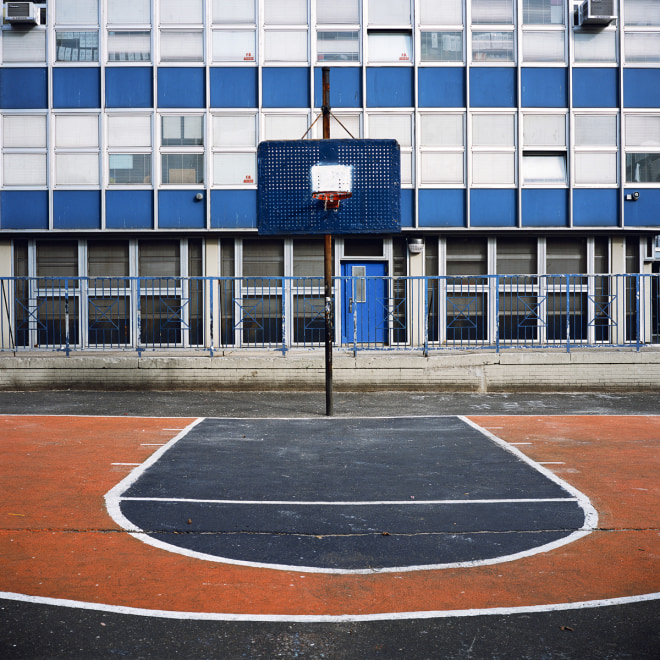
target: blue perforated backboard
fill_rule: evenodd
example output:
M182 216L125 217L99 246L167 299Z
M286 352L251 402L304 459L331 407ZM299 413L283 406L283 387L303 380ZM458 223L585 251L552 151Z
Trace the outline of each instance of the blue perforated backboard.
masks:
M258 149L258 229L261 234L320 234L389 233L400 231L400 149L396 140L328 140L267 141L260 143ZM324 202L313 197L314 192L350 192L351 196L341 201L337 209L326 208Z

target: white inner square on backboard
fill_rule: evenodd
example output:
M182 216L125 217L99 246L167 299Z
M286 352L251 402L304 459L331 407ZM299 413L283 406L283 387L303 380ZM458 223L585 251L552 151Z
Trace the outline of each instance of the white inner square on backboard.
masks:
M353 167L350 165L316 165L311 167L312 185L312 192L352 192L352 173Z

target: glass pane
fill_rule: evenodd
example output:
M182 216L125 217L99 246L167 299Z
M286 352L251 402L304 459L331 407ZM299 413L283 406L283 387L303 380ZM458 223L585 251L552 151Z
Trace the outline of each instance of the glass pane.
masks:
M76 241L37 241L36 254L37 267L36 274L38 277L61 276L76 277L78 274L78 246Z
M577 147L586 146L606 146L617 147L617 119L616 115L581 115L575 115L575 144Z
M151 154L111 154L109 157L109 183L122 185L131 184L151 184Z
M423 152L421 155L421 184L453 184L464 185L464 157L463 153L440 152Z
M34 62L41 63L45 62L46 54L46 30L28 30L30 31L12 29L3 31L2 36L2 54L4 63L25 62Z
M6 186L45 186L47 183L47 165L46 154L12 153L5 153L3 159L3 184Z
M180 248L179 241L174 240L172 241L139 241L139 270L138 275L146 277L165 277L170 276L175 277L180 275Z
M625 58L626 62L638 62L642 63L651 62L660 62L660 32L625 32Z
M513 24L513 0L472 0L472 24Z
M151 18L150 11L150 0L110 0L107 4L108 24L133 24L150 23Z
M230 61L240 62L238 61L254 62L256 59L256 36L253 30L217 30L213 32L213 62Z
M626 183L656 183L660 182L660 153L632 153L626 154Z
M265 24L270 25L280 24L285 25L307 25L307 0L263 0L264 4L264 18Z
M523 34L523 62L565 62L565 54L564 41L565 35L564 31L525 31Z
M566 145L566 120L565 115L561 114L553 115L547 115L525 114L523 120L523 143L525 147L534 146L540 146L549 147Z
M420 23L423 25L463 25L463 0L420 0Z
M543 25L555 24L559 25L564 23L564 0L523 0L523 24L545 24Z
M70 62L96 62L99 60L98 53L98 31L70 32L56 31L56 60Z
M151 57L151 52L150 33L147 31L108 31L108 61L150 61Z
M464 133L463 124L464 116L461 114L422 114L420 117L421 139L421 143L424 147L433 146L451 146L460 147L464 146Z
M350 115L333 111L333 115L330 119L330 137L338 139L360 138L360 115ZM317 139L322 138L323 127L320 121L314 125L312 132L313 136Z
M497 243L497 274L537 274L537 250L536 239L514 239L498 238Z
M487 32L479 31L473 31L472 36L472 58L474 62L490 61L514 62L514 49L513 32L491 31Z
M474 146L506 146L513 147L515 144L515 116L511 114L474 114L472 117L472 126L473 128L472 139Z
M616 50L616 32L612 31L603 31L599 32L589 31L576 31L574 33L574 57L576 63L593 63L608 62L613 63L617 61Z
M5 115L3 122L3 145L7 148L44 148L47 146L46 139L46 115Z
M255 5L254 0L213 0L213 24L221 23L228 24L241 24L246 23L255 24Z
M296 31L288 31L284 30L280 31L267 30L264 34L265 61L270 62L307 62L307 31L300 30Z
M97 154L58 154L56 157L56 183L59 185L99 185L99 158Z
M266 115L264 124L265 132L265 139L270 140L277 140L300 139L306 131L308 127L308 120L307 115L274 115Z
M351 32L345 31L336 31L334 32L322 31L317 32L317 57L318 61L359 61L359 33L356 31Z
M60 148L77 148L81 147L90 148L97 148L99 144L98 125L98 116L94 115L60 115L55 117L56 139L56 147Z
M282 240L265 240L243 239L243 277L280 277L284 275L284 246Z
M622 3L626 25L656 26L660 26L660 4L655 0L626 0Z
M359 0L316 0L316 7L317 23L322 24L360 24L360 5Z
M617 184L617 157L616 153L600 153L578 152L575 155L575 182L580 185L589 184Z
M88 241L87 249L88 255L88 276L105 277L124 277L129 276L129 246L128 241Z
M396 139L401 147L412 146L412 119L410 115L387 114L387 115L370 114L368 119L369 137L379 139Z
M214 156L214 184L219 185L234 185L238 186L247 185L254 185L256 181L256 156L252 153L216 153Z
M160 20L161 24L175 25L201 23L203 19L203 0L185 0L185 3L180 0L160 0Z
M482 275L487 274L487 243L485 239L470 239L448 238L446 245L446 275Z
M213 117L213 145L217 147L237 146L246 147L252 147L256 146L256 125L254 115L217 115Z
M446 61L463 62L463 35L462 31L453 31L451 32L421 32L421 61Z
M546 241L546 272L549 274L577 274L586 273L587 253L586 239L548 238Z
M324 244L323 240L308 239L295 239L293 243L293 276L318 277L320 278L324 276Z
M542 155L527 155L523 156L523 182L526 184L566 184L566 159L565 155L553 154L544 154Z
M164 146L178 146L203 145L203 117L199 116L192 116L164 115L162 118L162 133L161 144Z
M98 0L59 0L55 4L55 19L57 24L72 25L94 25L98 24Z
M408 62L412 61L412 37L410 33L406 32L372 32L368 34L369 62Z
M107 116L108 128L108 146L112 148L130 147L151 147L151 115L136 116L114 115Z
M511 185L515 184L515 155L510 153L473 152L472 167L473 183L479 185L488 184Z
M627 114L625 117L626 131L626 137L625 141L627 147L645 146L660 147L660 114L648 115Z
M408 25L411 23L410 4L407 0L368 0L368 21L369 25Z
M162 184L200 184L204 183L203 154L163 154L161 158L162 166Z
M188 62L199 62L203 61L203 33L200 31L173 31L163 30L160 35L161 55L161 61L167 62L171 61Z

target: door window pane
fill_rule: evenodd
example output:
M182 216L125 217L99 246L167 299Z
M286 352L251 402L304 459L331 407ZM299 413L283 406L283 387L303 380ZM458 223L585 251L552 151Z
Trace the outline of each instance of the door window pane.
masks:
M150 61L151 57L151 49L150 32L146 31L108 31L108 61Z
M513 32L509 31L473 31L472 36L472 58L474 62L491 61L510 62L514 62L514 45Z
M421 32L421 61L444 61L463 62L463 35L462 31L447 31L445 32Z

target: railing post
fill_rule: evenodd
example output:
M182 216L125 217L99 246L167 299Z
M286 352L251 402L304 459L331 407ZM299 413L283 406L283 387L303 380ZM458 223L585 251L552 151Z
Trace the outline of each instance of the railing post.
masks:
M640 299L641 301L640 292L640 275L636 273L635 278L635 292L636 306L636 320L637 330L636 334L637 338L637 344L636 349L639 353L641 346L641 314Z
M499 275L495 275L495 290L494 294L495 302L495 310L494 327L495 337L496 353L499 353L500 349L499 322L499 305L500 297L499 293L500 289L499 284Z
M570 326L570 275L565 275L566 281L566 334L567 338L566 341L566 349L567 353L570 353L570 338L571 340ZM546 326L547 328L547 321Z
M136 296L137 300L136 315L136 350L138 354L138 357L140 357L142 352L141 341L141 279L139 276L136 280Z
M68 278L65 278L64 282L65 290L64 296L65 298L65 351L67 358L70 352L69 343L70 339L69 334L69 308L68 285Z
M287 301L289 294L286 278L282 278L280 289L282 293L282 303L281 301L282 309L281 321L282 327L282 354L286 356L287 346L287 312L288 308Z
M205 287L208 287L209 301L209 318L210 322L209 335L209 349L210 357L213 357L214 353L214 301L213 303L214 295L214 278L204 278ZM204 301L206 298L206 293L204 293Z

